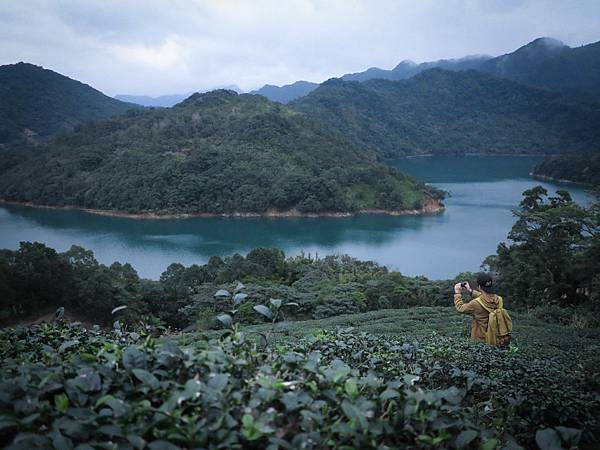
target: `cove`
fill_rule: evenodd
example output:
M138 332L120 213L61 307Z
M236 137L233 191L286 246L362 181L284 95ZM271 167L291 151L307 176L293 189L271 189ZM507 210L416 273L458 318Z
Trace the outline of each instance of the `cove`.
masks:
M170 263L179 262L186 265L204 263L213 255L225 256L238 252L244 254L254 247L279 247L289 256L302 252L314 255L345 254L364 260L373 260L408 275L423 275L434 279L451 278L463 271L477 271L484 257L495 252L498 242L504 241L514 221L511 211L517 207L523 191L540 183L551 192L561 188L569 191L577 202L586 203L590 200L582 188L537 181L528 176L531 169L542 158L525 156L434 156L390 161L390 164L448 192L445 214L425 216L402 216L368 215L340 218L205 218L142 220L94 215L80 211L47 209L8 205L0 207L0 248L17 249L20 241L37 241L64 252L74 243L92 250L100 263L109 264L115 261L131 263L142 277L157 279Z

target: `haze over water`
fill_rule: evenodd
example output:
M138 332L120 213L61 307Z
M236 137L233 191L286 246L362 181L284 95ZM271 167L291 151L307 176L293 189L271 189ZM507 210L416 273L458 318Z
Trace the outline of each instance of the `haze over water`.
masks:
M187 265L204 263L213 255L227 256L237 252L244 254L254 247L280 247L288 256L304 252L324 256L330 254L348 254L357 258L373 260L408 275L424 275L430 278L451 278L463 271L477 271L484 257L495 252L498 242L504 241L515 219L510 211L517 208L523 191L540 183L553 193L557 189L568 189L577 202L588 202L588 197L582 188L542 183L530 178L528 174L540 157L480 156L437 156L394 161L392 164L450 193L444 214L429 216L411 216L397 217L373 215L344 218L200 218L165 220L140 220L101 216L75 211L64 211L13 206L0 206L0 248L16 249L21 241L37 241L64 252L74 243L92 250L99 261L108 265L115 261L131 263L142 277L157 279L170 263L179 262Z

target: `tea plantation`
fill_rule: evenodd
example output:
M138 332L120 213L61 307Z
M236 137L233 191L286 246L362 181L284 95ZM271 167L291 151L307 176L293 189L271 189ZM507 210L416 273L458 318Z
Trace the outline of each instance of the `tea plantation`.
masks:
M466 448L470 449L531 448L597 448L600 410L600 330L551 325L524 314L514 314L516 327L513 347L505 350L471 342L467 337L468 319L445 307L422 307L399 310L386 310L314 320L239 327L235 324L219 332L179 334L155 338L143 331L86 329L61 323L0 330L0 445L15 449L48 448L66 449L115 448L123 449L230 448L270 449L315 448Z

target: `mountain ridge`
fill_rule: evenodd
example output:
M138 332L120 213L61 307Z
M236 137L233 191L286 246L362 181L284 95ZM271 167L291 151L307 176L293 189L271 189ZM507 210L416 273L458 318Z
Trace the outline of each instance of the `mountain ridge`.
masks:
M15 141L38 142L48 138L59 131L70 130L81 124L122 114L131 109L139 108L139 106L119 101L108 96L86 84L45 68L24 62L0 66L0 96L3 100L0 104L0 145Z
M403 60L390 70L373 67L361 72L350 73L337 77L349 81L365 81L376 78L398 80L409 78L429 69L438 68L449 70L477 70L532 86L593 101L600 101L600 41L573 48L556 39L548 37L539 37L509 53L495 57L484 55L471 55L454 59L442 59L428 62L418 63L408 60ZM290 85L270 87L267 91L256 90L252 92L264 95L273 100L284 99L283 104L308 94L296 92L290 88ZM313 83L313 90L317 88L318 83Z
M296 110L312 114L321 122L336 129L361 146L386 158L423 154L440 154L472 152L521 154L526 153L540 154L579 151L600 151L600 104L581 102L550 92L473 70L456 72L439 69L430 69L409 79L396 81L377 79L362 82L331 79L305 97L296 100L289 105Z

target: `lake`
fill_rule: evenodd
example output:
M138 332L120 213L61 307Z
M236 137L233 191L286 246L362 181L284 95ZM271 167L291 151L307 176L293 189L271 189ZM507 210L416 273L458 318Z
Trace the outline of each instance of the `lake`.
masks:
M483 259L494 252L499 242L505 240L514 220L511 211L517 207L523 191L539 183L553 193L557 188L569 190L579 203L589 200L583 189L571 186L559 186L534 180L527 175L540 157L481 156L437 156L398 160L390 163L450 193L446 201L446 213L430 216L402 216L364 215L346 218L201 218L163 220L141 220L101 216L75 211L43 209L17 206L0 206L0 248L17 249L20 241L39 241L60 251L66 251L73 243L92 250L100 263L109 264L115 261L131 263L142 277L157 279L171 262L180 262L186 265L205 262L213 255L225 256L238 252L244 254L254 247L280 247L288 256L304 252L314 255L347 254L365 260L373 260L408 275L424 275L433 279L450 278L463 271L477 271Z

